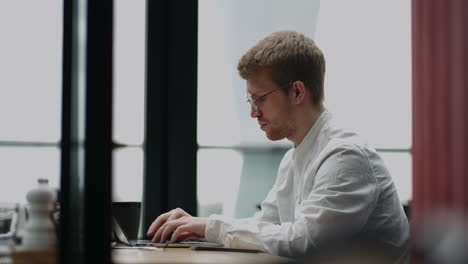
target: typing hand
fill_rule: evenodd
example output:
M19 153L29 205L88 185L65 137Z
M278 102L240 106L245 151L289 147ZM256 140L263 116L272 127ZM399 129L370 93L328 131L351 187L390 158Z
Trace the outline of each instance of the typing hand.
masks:
M152 236L159 230L162 225L169 221L180 218L184 216L190 216L188 213L183 210L179 208L176 208L166 213L162 214L152 223L147 232L147 236ZM154 238L153 241L155 241Z
M150 236L154 235L152 242L160 242L164 243L170 234L173 233L170 241L173 242L184 240L190 237L205 237L205 230L207 219L205 218L193 217L180 208L178 208L161 215L153 222L148 230L147 235Z

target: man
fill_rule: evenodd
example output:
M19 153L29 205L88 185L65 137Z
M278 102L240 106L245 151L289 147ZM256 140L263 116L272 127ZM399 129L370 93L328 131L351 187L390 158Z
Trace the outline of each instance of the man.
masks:
M295 31L280 31L267 36L248 51L239 61L238 70L247 83L248 101L251 106L251 117L257 119L260 127L270 140L289 139L295 146L286 153L280 164L276 181L261 206L261 211L251 218L243 219L233 219L217 215L206 218L192 217L181 209L175 209L158 217L152 224L147 233L155 241L164 241L173 232L171 242L179 241L192 236L203 237L207 240L221 243L228 247L251 248L285 256L300 256L322 248L329 247L332 241L350 241L372 237L376 243L400 249L405 247L408 239L408 223L389 173L380 157L355 134L338 128L334 125L331 114L323 107L325 60L321 51L312 40Z

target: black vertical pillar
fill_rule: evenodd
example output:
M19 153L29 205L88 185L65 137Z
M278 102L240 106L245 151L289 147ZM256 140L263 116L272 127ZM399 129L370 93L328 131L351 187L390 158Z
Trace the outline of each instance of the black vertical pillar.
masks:
M113 52L113 0L101 0L97 1L89 0L88 5L87 45L86 60L86 107L85 148L86 152L85 159L85 198L84 226L85 242L85 263L110 263L110 217L111 213L112 145L112 76L113 62L112 58Z
M146 104L145 157L144 166L145 170L144 189L143 225L145 230L159 214L179 206L195 216L197 204L196 197L196 165L197 139L196 135L197 103L197 47L198 1L167 0L153 1L147 1Z
M110 263L110 210L111 198L112 98L112 44L113 0L94 1L78 0L64 1L63 79L63 98L61 180L60 250L60 263Z
M77 24L77 1L63 1L64 6L63 21L62 82L62 120L61 143L61 169L60 192L59 200L60 204L59 245L59 253L58 255L59 263L82 263L80 256L83 246L82 231L80 218L83 214L82 205L83 205L79 181L84 176L79 173L80 158L83 154L82 145L80 141L78 126L83 126L78 120L77 116L79 111L83 108L84 102L79 102L77 97L76 74L71 74L78 65L73 62L73 56L77 51L76 45L72 45L76 30Z

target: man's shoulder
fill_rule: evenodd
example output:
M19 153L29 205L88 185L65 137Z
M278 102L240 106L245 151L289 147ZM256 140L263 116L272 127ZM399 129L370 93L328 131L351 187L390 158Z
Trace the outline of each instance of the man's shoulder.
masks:
M376 166L380 168L384 164L377 152L362 139L355 134L351 134L338 137L331 138L316 157L311 168L323 168L331 169L329 168L343 169L345 166L349 170L358 168L362 170L369 171L372 175Z
M327 142L322 149L322 155L326 155L332 153L336 153L342 151L349 151L358 154L366 155L364 153L376 151L371 147L370 147L366 141L356 133L344 130L340 130L332 135L327 135L328 139Z

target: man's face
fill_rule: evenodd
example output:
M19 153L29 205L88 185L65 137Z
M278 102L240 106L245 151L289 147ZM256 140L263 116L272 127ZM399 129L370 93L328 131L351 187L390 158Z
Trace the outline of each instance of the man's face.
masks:
M257 106L257 109L251 107L250 117L257 119L260 127L265 132L268 139L273 140L279 140L290 137L294 130L293 122L291 118L292 105L290 103L288 95L281 89L275 91L273 90L281 88L271 80L269 71L265 70L261 70L247 80L247 93L251 95ZM261 97L266 94L269 94L263 97ZM260 99L254 100L260 97Z

